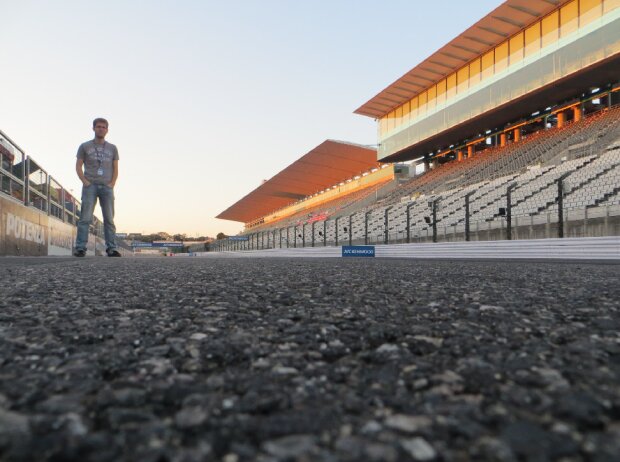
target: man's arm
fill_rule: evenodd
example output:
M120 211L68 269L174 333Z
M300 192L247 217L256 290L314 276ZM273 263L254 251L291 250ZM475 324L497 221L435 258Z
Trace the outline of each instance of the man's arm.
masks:
M112 188L114 188L116 182L118 177L118 160L114 160L113 163L113 173L111 182L107 185L110 186Z
M78 158L76 162L76 172L77 174L84 186L88 186L91 184L89 180L84 176L83 169L83 159Z

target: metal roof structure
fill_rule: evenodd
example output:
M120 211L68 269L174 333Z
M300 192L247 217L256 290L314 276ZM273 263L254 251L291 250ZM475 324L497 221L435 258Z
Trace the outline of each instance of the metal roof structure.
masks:
M456 71L475 58L501 43L513 35L570 0L507 0L494 10L415 67L356 110L354 113L375 118L383 117L392 110L405 103L429 87Z
M326 140L241 199L224 211L219 214L216 218L247 223L266 215L290 204L378 166L376 149L356 144L332 140Z

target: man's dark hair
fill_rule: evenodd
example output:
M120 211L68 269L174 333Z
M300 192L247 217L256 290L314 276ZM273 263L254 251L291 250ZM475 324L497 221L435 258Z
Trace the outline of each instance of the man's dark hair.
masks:
M98 122L99 123L103 123L107 126L105 127L109 126L108 121L104 118L95 118L93 122L93 127L94 129Z

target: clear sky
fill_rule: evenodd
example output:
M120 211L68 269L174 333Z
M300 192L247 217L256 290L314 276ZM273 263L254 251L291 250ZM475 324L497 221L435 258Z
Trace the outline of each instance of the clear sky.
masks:
M92 118L103 116L111 122L107 140L119 147L119 180L115 188L117 232L164 232L214 236L221 231L231 235L244 228L241 223L215 219L215 216L327 138L376 145L376 123L371 118L355 115L353 111L501 3L497 0L462 1L376 0L149 0L111 0L104 2L76 0L0 0L0 128L79 199L81 185L75 173L75 154L80 143L92 138Z

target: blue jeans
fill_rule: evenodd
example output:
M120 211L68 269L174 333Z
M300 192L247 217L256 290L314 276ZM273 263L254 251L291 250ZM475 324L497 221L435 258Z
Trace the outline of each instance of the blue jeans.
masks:
M111 251L116 249L116 244L115 240L116 228L114 222L114 194L113 189L106 185L92 183L88 186L83 186L81 200L81 213L77 225L76 250L86 250L88 240L89 228L93 220L93 214L97 199L99 199L103 215L106 250Z

